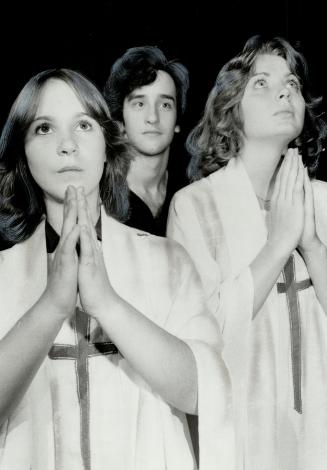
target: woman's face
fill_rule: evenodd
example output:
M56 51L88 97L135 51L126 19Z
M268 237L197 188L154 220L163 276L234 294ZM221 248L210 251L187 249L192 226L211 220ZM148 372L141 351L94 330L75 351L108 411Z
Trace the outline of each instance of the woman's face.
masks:
M276 55L264 54L258 56L255 62L253 72L246 86L243 97L241 101L241 113L244 125L245 142L257 140L262 141L266 139L280 139L282 145L286 145L298 136L301 132L303 127L305 112L305 103L301 91L300 83L296 76L292 74L285 59Z
M35 181L43 191L45 199L50 199L62 202L68 185L83 186L87 196L99 192L99 182L101 178L106 158L106 148L104 136L100 125L89 115L73 90L67 83L59 79L50 79L45 84L40 94L40 98L35 117L28 130L25 139L25 150L28 166Z

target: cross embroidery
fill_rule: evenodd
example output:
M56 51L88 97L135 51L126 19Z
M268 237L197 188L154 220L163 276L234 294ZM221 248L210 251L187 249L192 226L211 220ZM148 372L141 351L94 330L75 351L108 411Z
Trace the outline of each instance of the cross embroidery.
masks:
M57 360L74 360L76 373L77 385L77 392L80 404L80 438L81 452L85 470L91 470L90 457L89 413L90 415L89 391L88 358L96 356L114 354L118 353L118 349L104 334L100 326L97 326L91 335L90 330L91 317L76 306L76 315L74 323L74 329L76 340L76 345L64 344L53 344L49 352L50 359Z
M292 370L293 382L294 404L294 408L298 413L302 414L301 378L301 334L300 309L297 292L308 288L313 284L309 278L296 283L295 274L295 267L294 256L291 255L286 264L283 270L284 283L277 283L277 287L278 293L285 293L288 305L290 325L291 345Z

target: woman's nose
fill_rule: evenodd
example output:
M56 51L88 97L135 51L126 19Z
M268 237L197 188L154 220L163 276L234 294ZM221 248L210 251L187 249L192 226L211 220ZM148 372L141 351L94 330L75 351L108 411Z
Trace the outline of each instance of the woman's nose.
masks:
M288 88L286 87L284 87L279 91L278 96L279 99L283 99L284 98L289 99L290 95L290 92Z
M69 134L63 136L60 141L58 145L57 151L59 155L70 155L76 152L77 148L77 145L73 137Z

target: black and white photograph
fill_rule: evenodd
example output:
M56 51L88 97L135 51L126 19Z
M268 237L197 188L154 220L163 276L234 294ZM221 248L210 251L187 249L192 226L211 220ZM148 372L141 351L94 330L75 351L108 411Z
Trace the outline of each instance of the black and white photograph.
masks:
M0 470L324 470L327 460L327 78L325 70L326 26L321 3L289 0L234 2L135 1L41 2L6 2L0 21L1 58L0 157Z

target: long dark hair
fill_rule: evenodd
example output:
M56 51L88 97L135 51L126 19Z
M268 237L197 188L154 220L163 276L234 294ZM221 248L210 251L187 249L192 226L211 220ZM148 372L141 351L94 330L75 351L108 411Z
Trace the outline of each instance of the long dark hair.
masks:
M298 147L302 155L303 161L312 175L316 170L319 156L323 148L323 140L326 135L326 125L319 111L322 97L314 97L310 91L307 63L303 55L293 47L284 39L278 37L268 40L258 36L253 36L246 43L242 52L225 64L217 76L215 84L208 97L203 117L187 137L186 147L191 156L188 168L188 176L191 181L198 179L211 173L226 165L231 158L236 157L240 150L243 140L243 124L240 112L240 104L247 84L258 56L264 54L270 54L277 55L285 59L292 73L299 79L301 86L301 91L305 101L305 118L302 133L289 145Z
M111 118L106 102L97 87L81 73L67 69L51 69L39 73L30 79L20 92L11 109L3 129L0 140L0 241L3 246L9 246L27 239L35 230L45 212L45 206L42 192L34 180L28 168L25 152L25 137L30 125L36 114L41 92L46 82L51 79L57 79L66 82L75 92L90 116L96 120L102 128L106 144L106 152L107 160L102 178L100 182L100 196L107 213L111 214L118 219L122 219L126 216L127 192L126 176L129 164L125 143L121 139L118 127Z

